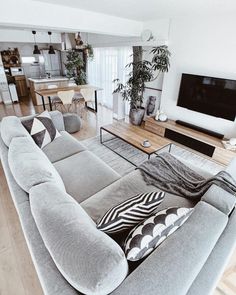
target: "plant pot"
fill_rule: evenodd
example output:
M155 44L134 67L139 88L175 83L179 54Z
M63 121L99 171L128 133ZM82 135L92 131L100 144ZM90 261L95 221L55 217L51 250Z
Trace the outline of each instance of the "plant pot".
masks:
M134 125L138 125L137 126L141 125L145 112L145 108L139 108L135 109L130 109L130 115L129 113L130 118L130 122Z

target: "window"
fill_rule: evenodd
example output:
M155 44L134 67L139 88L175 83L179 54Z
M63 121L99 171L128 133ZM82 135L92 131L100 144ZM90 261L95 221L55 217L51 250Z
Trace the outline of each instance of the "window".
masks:
M127 75L130 70L125 68L126 64L132 61L132 47L109 47L107 48L94 48L94 59L88 62L88 80L89 84L100 87L104 90L98 92L98 102L110 108L114 107L113 106L113 96L112 94L115 87L114 83L112 81L118 77L123 83L127 80Z

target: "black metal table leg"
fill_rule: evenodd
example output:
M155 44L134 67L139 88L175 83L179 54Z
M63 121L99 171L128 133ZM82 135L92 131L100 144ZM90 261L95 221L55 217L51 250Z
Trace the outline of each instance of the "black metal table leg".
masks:
M51 98L52 97L48 96L49 104L50 111L52 111L52 105Z
M100 129L100 143L102 144L103 143L102 138L102 126Z
M46 110L44 98L44 96L41 96L43 107L44 110Z
M95 90L95 111L97 114L97 90Z
M92 111L96 113L97 113L98 106L97 105L97 90L95 90L95 108L93 108L89 106L88 105L86 101L85 104L85 105L87 109Z

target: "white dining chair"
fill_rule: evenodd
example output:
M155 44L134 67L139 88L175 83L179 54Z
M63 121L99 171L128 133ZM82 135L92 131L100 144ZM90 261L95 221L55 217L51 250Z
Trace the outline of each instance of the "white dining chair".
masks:
M72 105L72 101L75 93L74 90L67 90L65 91L59 91L57 94L60 99L62 102L64 108L66 112L70 112L69 111Z
M81 87L80 92L84 99L86 106L87 104L88 103L92 103L94 108L95 99L94 94L94 88L90 87L84 87L86 88L82 88Z
M57 106L60 106L60 110L62 111L62 103L61 99L57 96L59 95L55 95L51 96L51 101L53 109L55 110L59 107ZM54 84L50 84L46 87L49 89L57 89L58 87L58 85Z

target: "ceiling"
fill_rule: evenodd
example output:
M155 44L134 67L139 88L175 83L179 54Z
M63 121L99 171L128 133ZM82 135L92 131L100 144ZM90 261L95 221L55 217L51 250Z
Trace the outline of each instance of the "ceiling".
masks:
M226 13L236 13L236 0L226 0L228 1L220 0L146 0L148 1L140 0L72 0L68 1L62 0L31 0L34 1L38 1L61 5L97 12L140 21L146 21L161 18L169 18L185 16L202 15L218 15Z

